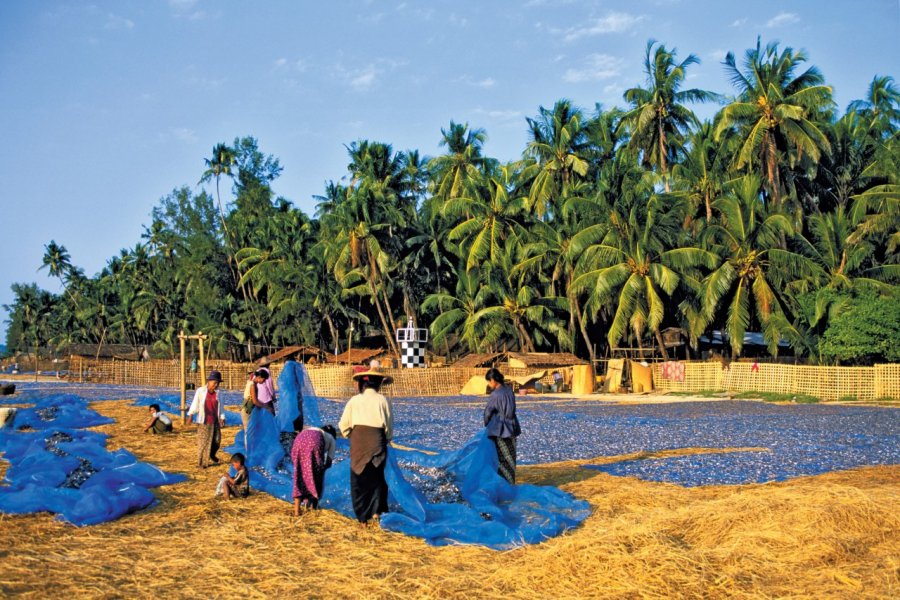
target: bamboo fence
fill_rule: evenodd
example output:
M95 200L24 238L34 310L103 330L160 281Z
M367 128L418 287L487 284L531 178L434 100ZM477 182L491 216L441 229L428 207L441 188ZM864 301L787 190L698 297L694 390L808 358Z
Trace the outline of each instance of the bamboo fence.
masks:
M712 362L685 362L685 381L675 381L662 378L662 363L652 365L655 387L660 390L694 392L709 390L721 390L733 392L746 392L750 391L813 396L825 400L837 400L850 397L861 400L872 400L885 397L900 398L900 364L886 364L869 367L835 367L739 362L735 362L728 365L716 361Z
M159 360L133 361L114 359L92 359L80 357L71 357L69 363L71 367L69 379L73 381L127 385L177 388L179 384L179 360ZM411 369L384 369L385 374L394 378L388 392L394 396L456 396L472 376L484 376L486 368L435 367ZM309 381L316 395L332 398L345 398L357 393L356 386L352 379L353 367L344 365L306 365ZM252 363L237 363L212 360L207 365L207 371L218 370L222 375L222 388L227 389L242 389L249 371L256 366ZM552 369L502 368L503 373L508 377L524 376L543 371L540 381L546 384L552 383ZM202 387L205 373L191 373L186 369L185 378L187 383ZM273 364L269 367L276 382L283 364ZM560 373L571 369L559 368Z
M662 379L662 362L651 365L655 389L679 392L697 392L715 390L738 392L754 391L809 395L825 400L836 400L852 397L861 400L872 400L885 397L900 398L900 364L886 364L869 367L827 367L764 363L734 362L727 365L717 361L684 362L685 376L683 381ZM132 361L115 359L94 359L71 357L68 362L70 381L178 388L179 383L179 362L175 360ZM486 368L441 367L406 369L384 369L394 379L388 393L394 396L456 396L472 376L483 376ZM353 367L343 365L306 365L309 381L316 395L332 398L346 398L356 393L356 387L352 379ZM207 371L215 369L222 373L224 389L241 389L254 364L212 360L207 365ZM500 366L506 377L518 377L544 370L541 383L552 384L552 369L525 369ZM186 382L198 387L204 384L205 373L185 373ZM274 364L269 367L276 382L282 368L282 364ZM570 368L556 368L571 381Z

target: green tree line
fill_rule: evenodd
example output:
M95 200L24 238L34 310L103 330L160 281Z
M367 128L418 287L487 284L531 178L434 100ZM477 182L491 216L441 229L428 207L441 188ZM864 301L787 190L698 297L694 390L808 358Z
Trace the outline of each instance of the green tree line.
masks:
M197 183L214 184L214 196L200 187L180 186L158 202L140 242L112 257L98 275L88 278L56 240L47 243L41 268L60 280L64 291L56 296L31 284L14 283L7 338L9 351L74 343L125 343L173 353L179 330L208 332L217 355L246 360L265 348L303 343L338 350L370 339L397 353L393 330L410 316L431 329L433 350L445 353L497 350L570 351L589 359L620 346L647 347L667 357L662 331L679 327L696 349L699 338L720 331L733 358L745 352L745 332L760 332L772 356L788 341L794 353L823 364L900 359L898 296L900 228L900 92L891 76L875 76L864 96L840 111L824 78L803 51L759 42L739 58L729 52L723 64L732 88L725 94L685 87L690 69L700 61L651 40L646 47L644 84L625 91L623 107L580 108L564 98L527 119L528 140L520 159L505 163L484 154L485 130L453 121L440 132L441 154L432 158L379 141L359 140L349 144L347 174L326 183L311 217L271 190L282 169L278 159L261 151L252 136L216 145ZM697 103L714 103L719 109L708 121L696 117Z

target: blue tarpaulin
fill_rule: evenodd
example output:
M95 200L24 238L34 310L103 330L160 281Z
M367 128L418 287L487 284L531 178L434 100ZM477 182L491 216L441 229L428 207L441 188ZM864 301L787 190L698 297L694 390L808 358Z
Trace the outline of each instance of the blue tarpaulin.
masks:
M497 457L495 447L483 430L479 430L457 450L433 454L412 450L389 449L385 474L389 488L390 512L382 516L381 525L386 529L420 537L432 544L477 544L499 549L540 542L580 523L590 514L589 504L556 488L524 484L512 486L497 474ZM303 366L289 361L280 375L278 409L275 417L263 410L253 410L248 428L249 449L245 447L243 433L239 432L228 452L245 452L253 487L287 501L291 501L293 470L288 456L294 421L302 409L305 424L321 425L317 400L308 384ZM349 517L353 516L349 487L348 440L338 439L335 463L326 473L325 490L319 507L333 509Z
M155 498L148 488L185 481L186 476L169 474L150 464L139 462L133 454L123 449L110 452L106 450L106 434L81 429L114 422L89 408L85 400L69 394L58 394L41 399L32 407L19 410L15 423L20 430L0 430L0 451L10 464L5 476L5 486L0 487L0 512L17 513L51 512L74 525L90 525L112 520L155 503Z

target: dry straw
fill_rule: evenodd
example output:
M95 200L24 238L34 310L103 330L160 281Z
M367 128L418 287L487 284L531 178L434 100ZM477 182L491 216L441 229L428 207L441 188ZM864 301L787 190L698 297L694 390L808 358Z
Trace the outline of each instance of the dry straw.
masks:
M292 519L288 504L259 492L244 500L226 502L212 496L222 468L194 469L196 447L193 433L181 431L169 436L150 436L140 431L147 412L122 402L98 402L93 407L117 422L97 429L110 434L109 448L124 447L169 471L187 472L190 481L157 490L158 506L103 525L79 528L59 523L48 515L0 516L0 593L5 596L30 597L184 597L439 598L450 597L511 598L558 597L562 598L795 597L900 597L900 518L896 510L900 480L900 466L870 468L762 485L687 488L614 477L580 468L578 462L520 468L522 481L556 484L591 503L594 512L580 528L541 544L501 553L478 547L430 547L419 539L377 530L361 530L353 521L327 510Z

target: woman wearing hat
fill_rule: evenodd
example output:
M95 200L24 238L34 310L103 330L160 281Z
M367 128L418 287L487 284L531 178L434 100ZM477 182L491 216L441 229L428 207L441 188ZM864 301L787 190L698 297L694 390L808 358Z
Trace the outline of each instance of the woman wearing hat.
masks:
M198 425L198 440L199 466L205 468L219 461L216 454L221 444L221 427L225 423L223 408L217 392L222 379L221 374L214 370L209 373L206 386L197 390L192 401L188 414L196 416L195 421Z
M377 366L371 366L368 370L353 375L353 379L358 383L359 394L352 397L346 405L339 423L341 434L350 440L350 489L353 508L359 522L364 525L388 510L388 489L384 473L388 447L393 435L393 420L391 404L379 391L382 384L392 381Z

